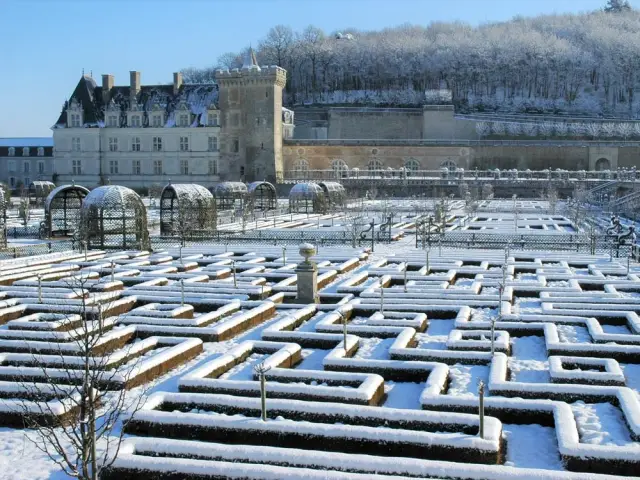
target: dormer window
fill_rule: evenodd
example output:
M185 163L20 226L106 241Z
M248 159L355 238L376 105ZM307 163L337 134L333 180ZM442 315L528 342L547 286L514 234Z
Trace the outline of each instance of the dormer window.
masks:
M108 115L107 118L107 126L110 127L117 127L118 125L118 116L116 115Z
M28 156L30 155L30 151L29 147L23 147L23 151L22 155L24 156Z
M211 126L218 126L218 118L219 118L217 113L209 113L208 118L208 125Z
M179 123L178 123L180 127L187 127L189 124L189 114L184 114L184 113L179 115Z
M8 155L11 156L15 156L15 148L13 147L9 147L8 151Z
M163 121L162 115L160 114L154 114L152 117L152 126L156 128L158 128L162 127Z
M37 151L37 155L40 156L44 156L44 148L42 147L38 147Z
M140 127L141 125L141 119L140 115L132 115L131 118L131 127Z

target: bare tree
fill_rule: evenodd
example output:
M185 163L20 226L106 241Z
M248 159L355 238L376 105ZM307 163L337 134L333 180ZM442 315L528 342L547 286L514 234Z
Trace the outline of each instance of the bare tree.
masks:
M34 431L26 437L40 450L59 466L66 475L83 480L97 480L104 469L112 465L119 453L128 419L143 406L146 395L146 387L131 391L125 390L136 370L139 354L134 344L130 344L115 352L110 344L109 331L116 322L112 319L104 319L102 313L110 308L109 304L100 304L89 292L95 283L85 275L79 274L66 280L77 301L60 306L65 313L61 328L68 333L69 342L46 344L48 350L40 352L42 342L26 342L31 352L24 355L24 365L21 369L19 384L28 399L18 403L17 409L23 411L24 425ZM59 403L45 400L58 399L67 407L68 415L59 417Z
M548 201L549 205L549 210L550 214L555 215L558 201L558 192L554 187L550 186L546 191L543 197Z
M20 217L23 222L23 225L26 227L30 218L30 201L28 189L23 185L20 192L19 208L18 212Z

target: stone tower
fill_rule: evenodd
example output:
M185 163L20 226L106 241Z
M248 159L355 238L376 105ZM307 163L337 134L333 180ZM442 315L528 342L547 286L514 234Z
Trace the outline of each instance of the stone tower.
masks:
M283 172L282 147L282 91L286 81L286 71L278 66L258 67L254 51L250 49L241 69L225 70L217 70L215 77L219 87L219 108L222 112L221 135L221 163L220 168L222 177L229 180L240 180L244 181L265 180L275 183L282 180Z

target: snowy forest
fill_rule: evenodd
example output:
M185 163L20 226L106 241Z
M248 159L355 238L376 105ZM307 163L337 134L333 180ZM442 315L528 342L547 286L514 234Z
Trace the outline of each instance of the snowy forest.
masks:
M284 102L288 105L313 104L335 104L397 106L411 106L438 101L440 95L425 95L425 91L450 90L457 112L499 112L564 113L639 118L640 108L636 93L640 68L640 12L628 8L621 11L600 11L578 14L547 15L530 18L517 17L507 22L484 24L476 27L461 23L433 23L427 26L404 25L379 31L361 31L351 28L338 32L325 32L311 25L299 33L283 25L272 27L255 50L260 65L280 65L289 72ZM183 71L186 82L212 82L215 69L242 67L244 52L230 52L221 56L215 65L208 68L190 68Z

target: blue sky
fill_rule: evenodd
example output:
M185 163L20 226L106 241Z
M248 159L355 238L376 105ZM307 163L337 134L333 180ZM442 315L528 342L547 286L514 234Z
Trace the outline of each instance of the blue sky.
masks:
M72 92L84 69L86 73L92 72L99 83L102 72L115 75L116 84L129 84L129 70L141 71L142 83L170 83L173 72L189 66L210 66L223 52L240 50L251 43L257 44L272 25L285 24L298 31L311 23L329 32L353 27L363 30L378 29L404 23L427 24L433 21L460 20L474 24L508 19L516 15L530 16L542 13L577 12L601 8L606 0L379 0L78 0L68 1L46 0L0 0L0 117L0 137L25 136L51 136L50 128L59 114L62 103Z

